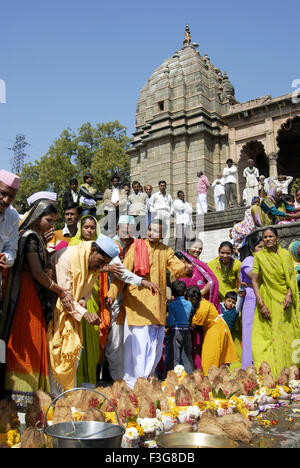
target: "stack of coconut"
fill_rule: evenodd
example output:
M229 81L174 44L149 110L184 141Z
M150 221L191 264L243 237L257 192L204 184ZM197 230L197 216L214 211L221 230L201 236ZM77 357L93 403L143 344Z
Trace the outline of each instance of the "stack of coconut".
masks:
M214 367L209 368L208 376L204 376L201 370L195 370L193 374L186 374L182 366L178 366L172 371L168 372L166 380L162 382L152 376L147 379L138 378L133 389L129 388L123 380L115 381L112 386L95 388L102 396L92 391L78 390L63 396L51 407L47 414L47 425L80 420L117 423L116 410L122 424L127 427L123 440L123 447L133 447L150 446L157 435L163 432L200 432L222 436L247 443L251 442L251 418L270 408L275 408L291 400L300 400L300 388L299 371L296 366L283 369L277 382L273 378L270 366L264 361L257 372L255 366L250 366L246 370L236 369L230 374L228 366ZM34 402L27 410L25 419L26 429L21 436L21 447L46 447L46 442L41 428L48 408L52 400L49 395L40 391L35 394ZM0 429L5 432L10 430L16 422L16 407L11 399L0 403L0 408L5 406L4 417L0 409Z

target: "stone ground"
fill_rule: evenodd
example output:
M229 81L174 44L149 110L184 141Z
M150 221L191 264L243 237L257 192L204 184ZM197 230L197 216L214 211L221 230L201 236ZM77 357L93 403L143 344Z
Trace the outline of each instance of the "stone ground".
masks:
M261 413L262 419L258 420L252 419L253 425L252 431L253 433L253 439L251 444L239 444L239 448L300 448L300 402L289 403L288 406L278 408ZM268 427L261 422L266 420L275 423Z

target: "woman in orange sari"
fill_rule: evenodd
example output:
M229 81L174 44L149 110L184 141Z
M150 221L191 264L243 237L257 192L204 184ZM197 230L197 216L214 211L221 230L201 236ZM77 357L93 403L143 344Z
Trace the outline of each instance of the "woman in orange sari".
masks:
M51 271L48 264L48 254L43 234L55 225L57 214L57 208L48 201L39 201L30 211L24 222L20 224L19 246L17 259L14 265L10 304L5 326L5 338L7 345L7 361L5 389L11 393L19 408L26 408L32 401L33 394L38 390L49 391L48 365L46 337L46 327L51 317L54 306L54 300L59 296L67 308L72 306L73 299L72 295L56 284L51 278Z

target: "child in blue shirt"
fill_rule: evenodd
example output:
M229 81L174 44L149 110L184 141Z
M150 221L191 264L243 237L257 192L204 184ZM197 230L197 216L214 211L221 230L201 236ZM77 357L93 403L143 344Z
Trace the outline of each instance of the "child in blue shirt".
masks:
M235 326L235 322L238 315L238 313L236 309L237 297L237 293L233 291L230 291L226 293L224 300L225 301L221 303L221 312L223 316L223 318L227 324L229 328L231 333L234 331Z
M187 301L184 296L186 289L185 282L177 280L172 283L171 288L172 296L175 298L168 304L168 315L166 323L166 326L169 330L168 348L169 360L169 368L172 369L177 365L182 363L185 369L188 374L193 372L194 368L192 356L192 342L190 328L190 321L193 311L193 307L190 301Z

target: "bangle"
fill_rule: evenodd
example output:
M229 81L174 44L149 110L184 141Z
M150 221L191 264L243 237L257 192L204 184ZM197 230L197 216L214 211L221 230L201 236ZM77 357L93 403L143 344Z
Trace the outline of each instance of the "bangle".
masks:
M52 290L51 289L55 283L54 282L51 278L50 281L51 281L49 286L48 289L48 290Z

